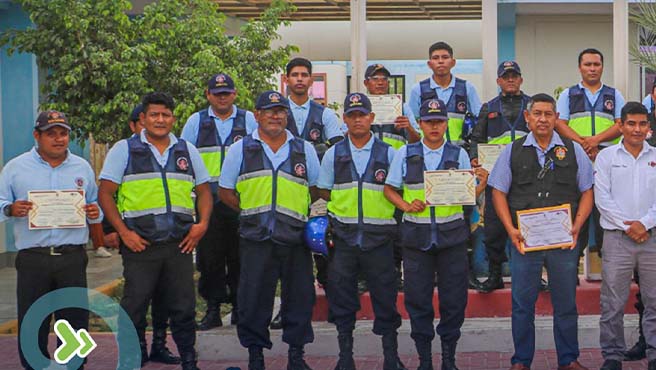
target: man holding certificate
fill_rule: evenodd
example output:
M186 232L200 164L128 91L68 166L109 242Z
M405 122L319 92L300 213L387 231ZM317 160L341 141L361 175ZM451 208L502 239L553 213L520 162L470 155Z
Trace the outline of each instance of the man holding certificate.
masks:
M447 106L439 99L427 99L420 105L420 126L424 138L419 142L402 147L397 153L391 166L384 190L386 197L404 213L400 229L400 243L403 247L404 284L405 304L411 320L411 336L414 340L420 361L419 370L432 370L432 341L436 332L440 336L442 352L442 370L457 370L455 360L456 346L461 334L461 327L464 321L467 299L468 277L467 243L470 235L469 226L465 221L462 204L473 204L475 200L475 183L472 171L461 171L471 169L469 158L465 150L445 141L444 134L447 128L448 114ZM440 319L437 328L433 330L434 309L432 302L436 275L439 275L438 284ZM460 182L460 178L466 179L466 183ZM431 173L439 175L428 178ZM445 205L430 206L437 203Z
M357 287L358 274L363 273L371 295L375 317L373 333L381 336L384 356L383 370L407 370L398 357L397 329L401 324L401 318L396 308L397 293L393 243L397 229L394 217L395 206L384 197L383 189L390 165L394 157L394 148L373 136L370 129L375 117L371 110L371 103L365 94L353 93L347 96L344 102L344 119L348 127L348 137L328 150L323 158L317 186L320 190L320 196L328 202L327 206L333 231L334 248L328 272L328 298L332 317L338 331L339 355L337 370L355 370L353 355L353 332L360 303Z
M623 138L621 142L600 152L595 163L595 202L601 214L600 223L604 230L601 298L600 344L604 361L601 370L621 370L626 348L624 337L623 315L634 269L638 272L644 312L642 319L642 330L646 344L649 370L656 370L656 282L656 240L653 235L656 219L656 149L645 142L650 128L647 109L639 102L629 102L622 108L619 128Z
M473 130L471 138L470 156L473 167L483 166L487 171L491 171L496 159L493 153L499 154L504 146L528 134L529 130L523 114L530 97L521 91L522 78L520 66L514 61L505 61L499 65L497 73L498 77L496 81L501 91L498 96L483 105L479 115L477 124ZM487 186L485 192L484 232L485 246L489 263L489 275L488 280L481 284L479 291L489 293L496 289L504 289L504 283L502 277L502 264L507 261L506 250L507 234L494 209L492 202L492 188Z
M121 307L126 311L138 334L142 354L146 353L145 329L148 304L161 285L166 285L163 298L170 317L170 328L179 353L183 370L196 370L195 334L195 302L192 253L207 229L213 205L208 173L196 148L185 140L176 138L171 132L175 121L173 99L166 93L154 92L146 95L142 101L143 111L140 115L144 128L140 134L117 142L108 153L100 177L99 200L107 218L121 238L120 252L123 259L125 286ZM193 189L198 198L198 212L194 215ZM118 192L116 202L113 197Z
M559 370L587 369L577 361L579 355L577 324L576 290L579 253L576 249L576 240L580 229L591 211L593 201L592 186L593 182L592 165L581 145L558 135L554 130L555 123L558 117L555 100L547 94L537 94L530 99L524 114L531 133L507 146L501 154L495 165L488 181L493 188L492 192L494 207L515 247L511 249L512 269L512 329L515 352L511 360L513 370L529 369L533 360L535 345L534 317L542 270L545 265L548 273L554 316L554 337L557 350Z
M18 331L30 306L42 296L53 290L70 287L87 287L86 270L88 259L85 247L89 239L88 223L100 223L102 219L97 203L97 191L94 172L86 160L70 153L68 149L70 128L66 116L58 111L47 111L39 114L33 132L36 145L29 151L9 161L0 173L0 222L12 218L16 249L17 297ZM88 328L88 312L80 309L66 309L55 312L55 319L66 319L74 329ZM47 348L50 316L41 325L38 336L39 347L44 356L49 357ZM19 354L22 366L31 369L23 355L19 345Z

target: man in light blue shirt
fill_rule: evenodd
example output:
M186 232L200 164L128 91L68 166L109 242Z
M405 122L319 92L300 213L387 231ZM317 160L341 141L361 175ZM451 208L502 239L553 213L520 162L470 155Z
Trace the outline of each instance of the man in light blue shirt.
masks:
M48 292L67 287L87 287L86 268L88 259L85 248L89 238L87 223L101 223L102 215L97 205L97 189L94 172L84 159L70 153L68 149L70 128L66 116L58 111L47 111L39 114L33 133L36 144L31 150L9 161L0 173L0 221L13 220L13 230L18 254L16 258L18 331L30 306ZM28 218L34 206L28 195L32 191L51 191L56 190L83 192L87 219L79 220L82 224L72 228L57 228L29 229ZM58 311L55 319L66 319L75 330L88 328L88 311L79 309ZM49 359L47 346L50 321L49 315L39 328L38 341L41 352ZM26 359L19 345L19 354L22 366L27 369L48 366L34 358Z
M438 99L446 103L449 115L449 120L445 137L448 142L452 142L459 145L463 145L473 127L465 127L465 120L468 114L474 116L470 123L475 126L476 120L482 105L475 88L470 82L455 77L451 72L456 63L451 46L444 42L437 42L429 47L429 59L427 64L434 74L430 77L416 84L411 88L408 105L416 119L419 117L420 106L423 101L431 99Z
M144 128L140 134L118 142L108 153L100 178L99 200L107 218L121 238L120 252L123 258L125 285L121 306L127 313L139 336L142 364L147 358L145 332L148 303L161 285L166 284L163 300L170 315L170 327L179 352L183 370L196 370L195 331L195 302L192 252L208 228L213 205L208 174L196 148L183 139L178 140L171 132L175 121L173 99L166 93L154 92L146 95L142 100L143 110L140 116ZM191 191L196 193L198 202L195 210ZM118 191L117 202L113 197Z
M298 57L291 60L286 67L286 74L283 79L287 86L289 97L289 101L290 111L287 117L287 129L294 135L310 142L315 145L323 143L328 143L331 145L342 139L343 135L340 129L341 124L335 112L331 109L314 102L309 95L309 90L313 83L311 62L307 59Z
M648 110L651 114L653 114L655 106L656 88L656 79L655 81L650 92L650 94L646 95L643 100L642 103Z
M202 110L191 115L183 128L181 137L197 147L211 178L210 184L215 202L209 228L198 246L196 256L196 267L200 273L198 285L198 292L207 303L206 313L198 325L200 332L222 325L220 305L224 303L232 303L231 325L238 322L237 295L239 274L238 233L238 214L218 199L218 181L225 156L230 146L257 129L257 123L252 112L243 110L234 105L237 92L233 79L225 73L219 73L209 79L205 95L210 105L207 109Z
M303 234L307 220L311 201L316 199L316 185L319 169L319 161L315 151L310 143L294 136L286 127L289 103L279 92L266 91L257 98L255 116L259 125L257 130L232 146L228 152L219 181L219 192L221 200L240 214L240 257L241 267L238 297L239 317L237 332L241 345L249 350L249 370L264 370L263 348L272 348L268 327L271 321L273 304L278 279L281 283L281 309L283 340L289 345L288 358L288 369L308 369L304 359L304 345L314 340L311 319L315 298L311 253L303 241Z

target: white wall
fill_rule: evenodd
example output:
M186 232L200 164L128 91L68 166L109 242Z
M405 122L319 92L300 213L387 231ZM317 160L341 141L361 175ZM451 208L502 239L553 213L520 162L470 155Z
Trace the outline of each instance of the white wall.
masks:
M554 89L560 86L568 87L580 81L577 58L580 51L590 47L599 49L604 55L604 71L602 81L606 84L613 86L613 58L612 17L603 15L578 15L564 16L518 15L516 26L516 59L521 66L524 79L523 90L529 94L540 92L553 93ZM628 99L637 100L639 92L638 67L631 65L629 91L624 93ZM630 33L634 39L636 26L630 26Z

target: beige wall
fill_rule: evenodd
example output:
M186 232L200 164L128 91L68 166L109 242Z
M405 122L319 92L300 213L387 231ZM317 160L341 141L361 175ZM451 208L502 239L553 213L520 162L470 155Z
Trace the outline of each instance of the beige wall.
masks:
M580 76L577 66L577 58L580 51L589 47L598 48L604 55L604 66L603 83L613 86L613 55L612 20L611 16L599 15L550 16L530 15L518 15L516 26L516 59L521 66L524 79L523 89L528 93L546 92L551 94L559 86L568 87L580 81ZM622 93L629 99L639 99L639 88L640 84L637 66L631 65L629 91ZM634 39L636 26L630 26L630 33Z

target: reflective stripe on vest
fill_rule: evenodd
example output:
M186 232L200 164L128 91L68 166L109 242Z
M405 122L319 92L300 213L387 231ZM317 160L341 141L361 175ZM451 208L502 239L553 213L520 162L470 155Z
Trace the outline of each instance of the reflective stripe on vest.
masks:
M396 151L402 146L407 144L407 140L401 131L396 129L393 124L376 124L371 126L371 130L375 135L379 139L393 147Z
M310 106L306 120L303 127L303 132L299 133L294 117L291 111L291 109L287 116L287 128L294 136L313 143L321 143L326 142L329 138L325 137L323 119L323 114L325 107L311 99L310 101Z
M348 224L395 225L394 214L395 208L393 204L386 199L383 192L384 184L389 168L388 151L389 145L375 138L373 144L369 161L363 174L359 176L355 167L350 150L350 142L348 138L336 144L335 149L334 171L335 181L331 193L331 198L327 206L329 213L340 222Z
M409 203L416 199L425 202L424 179L425 164L423 156L423 145L420 141L416 143L410 144L406 147L406 177L404 178L403 193L403 199ZM403 218L404 222L412 222L421 224L444 223L458 219L464 218L463 210L463 206L439 206L435 207L426 207L423 212L413 213L404 213ZM437 168L441 170L454 168L458 163L460 148L450 143L445 143L442 158ZM410 162L408 159L417 156L422 159Z
M525 136L528 135L528 132L518 130L514 131L514 140L512 139L513 133L511 130L509 130L496 137L488 137L488 144L508 144Z
M467 95L466 81L452 76L455 80L455 84L451 95L448 102L445 102L449 118L446 132L444 138L449 142L459 145L464 143L462 136L464 119L469 107ZM420 81L421 102L430 99L437 99L438 97L434 89L430 88L430 78Z
M240 140L246 135L246 130L245 119L246 111L238 108L236 114L233 120L232 129L230 135L221 142L214 118L209 115L207 109L199 111L199 127L197 139L195 144L206 167L210 176L210 182L218 182L224 158L227 151L231 144Z
M303 177L294 176L291 172L297 170L284 163L277 169L273 171L271 163L261 147L260 143L249 135L244 143L244 151L255 148L259 146L259 155L264 156L262 165L266 168L249 172L242 172L237 179L236 189L240 196L241 217L256 215L271 212L279 213L303 222L307 221L310 201L309 189L307 180L305 157L301 163L296 163L295 166L302 166L302 173ZM304 150L304 142L299 139L294 139L289 143L290 151L290 157L293 150ZM241 167L248 171L248 165ZM289 156L286 162L290 162ZM300 168L297 173L301 173Z
M615 89L604 85L601 90L597 99L593 106L590 102L585 93L583 88L576 85L569 88L569 102L570 116L568 124L576 133L583 137L593 136L603 132L612 127L615 123L614 119L615 105ZM607 146L620 142L621 136L609 142L601 143L600 146Z

